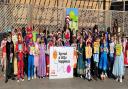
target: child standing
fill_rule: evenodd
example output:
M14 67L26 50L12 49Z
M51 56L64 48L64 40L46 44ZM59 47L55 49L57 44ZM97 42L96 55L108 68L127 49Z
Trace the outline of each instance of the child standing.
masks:
M107 77L107 73L108 61L107 57L108 49L107 44L105 39L103 39L103 42L100 47L101 52L99 64L99 68L101 71L101 76L100 76L102 80L106 79L104 78Z
M99 54L100 50L99 52L100 48L100 39L97 37L94 42L93 45L93 58L94 66L93 64L94 68L94 79L97 80L98 74L98 70L99 58Z
M74 76L77 76L77 68L76 70L77 66L77 57L78 59L77 50L77 44L75 39L74 39L72 44L71 47L74 47L74 56L73 57L74 61L73 65L74 69Z
M118 78L115 80L118 81L122 82L122 77L124 74L124 61L123 50L122 52L123 48L122 50L121 38L118 38L117 42L115 46L115 56L116 54L113 68L113 75Z
M34 60L34 77L36 80L37 74L37 70L39 63L39 46L40 38L38 37L35 43L35 47Z
M78 42L78 57L77 68L77 72L80 77L81 78L82 78L82 74L83 76L85 69L84 71L85 68L84 63L85 65L83 55L84 50L83 45L83 39L81 37L80 42L79 44Z
M7 39L4 35L4 37L1 43L2 53L1 66L2 64L2 70L5 74L6 68L6 47Z
M112 73L114 61L114 57L115 49L115 45L113 36L111 36L111 39L109 43L109 77L112 77Z
M41 40L39 44L39 50L40 50L39 54L40 52L39 56L39 60L38 73L39 78L43 78L46 77L46 63L45 54L46 46L44 42L44 38L42 39Z
M19 33L18 36L18 41L16 45L16 49L18 62L18 80L17 81L18 83L21 78L22 80L23 82L24 80L24 63L23 58L24 60L24 54L23 56L24 52L24 42L23 42L21 33Z
M29 81L31 77L33 80L34 74L34 51L35 47L34 49L34 44L32 40L33 39L30 39L29 46L29 50L28 63L28 79Z
M85 48L85 54L86 58L85 65L86 68L85 73L85 78L87 78L90 82L91 78L91 68L90 70L91 66L91 63L92 51L91 43L89 42L87 42L87 46Z

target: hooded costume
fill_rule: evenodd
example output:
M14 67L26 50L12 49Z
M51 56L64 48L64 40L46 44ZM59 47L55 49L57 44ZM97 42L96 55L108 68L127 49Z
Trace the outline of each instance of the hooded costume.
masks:
M18 43L17 41L16 46L17 57L18 63L18 81L20 78L24 79L24 54L23 56L24 50L24 42L22 41L22 37L21 33L18 33Z

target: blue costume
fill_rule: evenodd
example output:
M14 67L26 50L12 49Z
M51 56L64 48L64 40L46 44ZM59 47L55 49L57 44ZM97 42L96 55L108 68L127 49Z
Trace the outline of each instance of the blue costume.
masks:
M104 50L101 52L99 64L99 69L103 70L102 71L102 72L106 72L108 66L107 53L107 48L108 50L107 44L101 44L101 47L100 48Z

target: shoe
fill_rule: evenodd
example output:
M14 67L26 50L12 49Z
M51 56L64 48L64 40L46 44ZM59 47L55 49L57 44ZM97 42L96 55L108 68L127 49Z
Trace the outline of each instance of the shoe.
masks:
M120 78L120 83L122 83L122 78Z
M89 82L93 80L92 79L88 79Z
M28 81L30 81L30 78L28 78Z
M34 79L32 76L32 81Z
M117 77L116 79L117 83L119 80Z
M100 78L101 76L101 80L103 80L103 74L101 74Z
M5 82L6 84L8 81L8 79L6 79Z
M18 83L21 81L17 80Z
M22 79L22 83L24 80L25 79Z
M36 79L36 76L33 77Z
M80 78L83 78L81 74Z

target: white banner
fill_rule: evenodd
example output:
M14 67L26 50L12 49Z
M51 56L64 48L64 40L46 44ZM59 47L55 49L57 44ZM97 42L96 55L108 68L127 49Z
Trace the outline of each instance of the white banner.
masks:
M73 56L74 48L72 47L50 47L50 72L49 77L50 79L54 79L69 78L73 78Z

